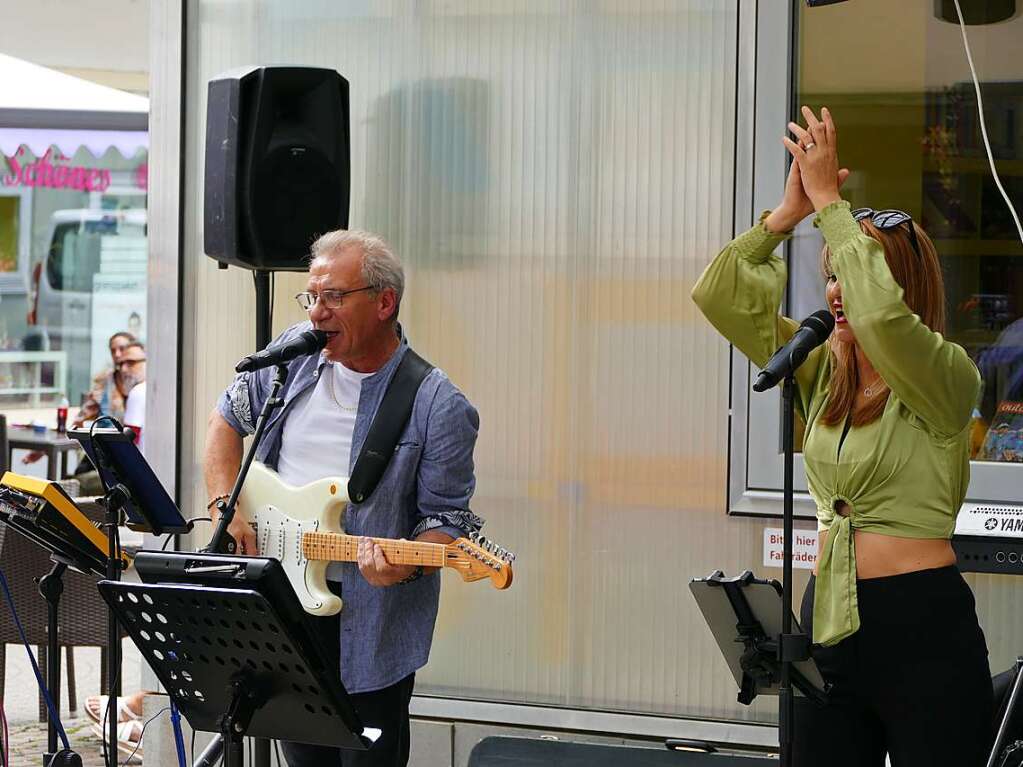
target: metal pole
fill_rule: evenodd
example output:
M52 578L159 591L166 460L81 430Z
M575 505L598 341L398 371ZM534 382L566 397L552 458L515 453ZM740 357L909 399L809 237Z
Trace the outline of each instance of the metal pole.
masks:
M107 767L118 767L117 733L119 712L116 704L121 691L120 669L121 663L120 633L116 614L112 608L108 608L107 655L107 665L108 701L106 713L106 741L107 745L106 762ZM112 488L108 490L106 504L106 519L108 542L108 556L106 578L117 582L120 578L120 566L118 536L118 525L120 521L120 505Z
M779 735L781 767L790 766L793 735L794 698L791 683L791 662L788 658L785 644L792 631L792 544L793 534L794 408L793 403L795 384L794 377L790 374L785 379L783 386L783 441L784 463L783 534L783 573L782 638L778 645L782 653L779 695Z
M260 350L266 347L271 340L272 334L271 322L272 310L270 292L270 271L256 270L253 274L256 293L256 351ZM270 741L262 738L254 740L254 757L255 767L270 767Z
M47 602L47 681L54 710L59 717L60 706L60 679L61 673L59 635L59 603L63 588L62 574L66 571L66 565L56 562L48 573L40 578L38 584L39 592ZM48 761L57 751L57 724L53 715L47 713L47 754L44 758Z

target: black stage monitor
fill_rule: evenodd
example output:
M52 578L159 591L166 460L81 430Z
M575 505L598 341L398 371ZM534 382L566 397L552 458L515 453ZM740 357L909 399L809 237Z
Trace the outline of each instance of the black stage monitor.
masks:
M86 428L69 430L68 435L79 442L98 471L103 484L108 490L119 484L125 487L130 495L123 505L127 518L128 527L146 532L151 531L157 535L189 532L189 527L177 507L135 445L133 433L112 427Z

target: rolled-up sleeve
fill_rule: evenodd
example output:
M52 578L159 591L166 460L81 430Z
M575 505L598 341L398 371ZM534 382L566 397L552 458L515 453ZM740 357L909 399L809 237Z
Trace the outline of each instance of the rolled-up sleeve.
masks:
M259 390L257 374L241 373L236 376L231 383L221 394L217 403L217 409L219 413L236 432L243 437L252 434L255 430L255 414L259 412L261 406L257 396Z
M449 385L442 387L434 399L430 409L417 481L418 511L421 519L412 532L413 538L427 531L433 530L458 538L480 530L484 521L470 510L469 505L475 486L473 453L479 430L479 417L476 410L461 393Z

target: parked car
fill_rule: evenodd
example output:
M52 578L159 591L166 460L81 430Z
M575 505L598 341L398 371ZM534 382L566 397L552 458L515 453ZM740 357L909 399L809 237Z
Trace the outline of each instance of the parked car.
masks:
M69 371L69 395L75 403L82 392L88 390L92 372L110 363L106 345L109 335L119 330L144 328L147 243L146 211L142 209L107 210L79 209L55 211L51 216L45 251L30 273L28 324L37 331L28 335L36 347L67 351Z

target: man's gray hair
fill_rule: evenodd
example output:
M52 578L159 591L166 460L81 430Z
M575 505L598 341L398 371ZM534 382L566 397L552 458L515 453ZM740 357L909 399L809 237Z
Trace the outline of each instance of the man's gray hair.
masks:
M362 230L336 230L322 235L313 243L311 251L312 260L331 257L352 246L357 246L363 255L361 272L367 286L372 287L377 293L389 287L396 292L396 304L400 307L404 289L404 271L401 262L388 245L381 237ZM396 319L398 311L396 309L392 319Z

